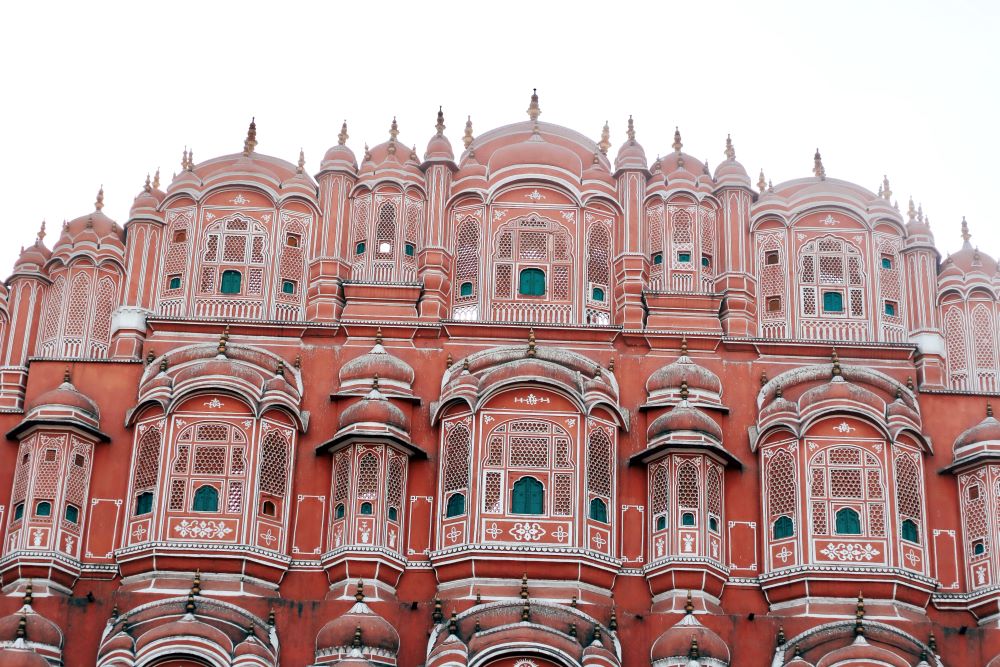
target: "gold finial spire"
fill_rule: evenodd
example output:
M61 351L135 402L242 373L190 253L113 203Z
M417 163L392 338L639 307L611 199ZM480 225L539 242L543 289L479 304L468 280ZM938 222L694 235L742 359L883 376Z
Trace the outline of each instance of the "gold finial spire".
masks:
M363 602L365 598L364 591L364 584L363 580L359 578L357 582L356 589L355 598L356 602Z
M688 657L692 660L696 660L700 658L700 652L696 636L693 635L691 638L691 642Z
M71 383L71 375L70 368L68 365L64 368L63 383Z
M686 335L682 336L681 345L681 356L687 356L688 352L688 343Z
M219 342L217 348L219 356L225 356L230 335L229 331L231 327L227 324L223 332L220 336Z
M394 116L391 124L389 133L390 135L390 139L393 143L396 141L399 133L397 120L395 116Z
M255 117L253 117L249 126L244 145L243 154L244 156L248 156L255 151L254 150L257 144L256 135Z
M468 150L474 140L473 133L473 127L470 114L467 118L464 131L463 142L464 148Z
M342 124L341 130L338 134L338 145L345 145L347 140L349 137L346 119L345 119Z
M683 379L680 386L680 396L682 401L687 401L689 396L689 387L686 379Z
M539 99L537 93L537 89L533 89L533 91L530 104L527 112L531 121L536 123L541 111L539 105Z
M822 162L822 158L819 150L817 147L814 157L814 175L821 180L825 180L825 169Z
M968 224L965 217L963 215L961 225L961 236L964 243L967 244L971 238L969 231Z
M372 158L369 147L367 143L365 143L364 146L363 162L369 162Z
M15 638L20 639L27 639L27 623L26 616L22 615L18 623L16 631Z
M352 638L352 642L351 644L352 648L359 649L362 647L362 629L360 625L356 625Z
M674 140L673 141L672 147L675 152L679 154L683 146L681 135L679 131L679 127L675 126Z
M375 340L375 345L383 345L383 336L382 331L380 326L376 329Z
M618 627L617 617L616 610L616 606L613 605L611 609L609 623L609 630L613 631L617 631Z
M529 357L536 357L536 342L534 329L530 327L529 332L527 355Z
M100 211L104 208L104 196L103 185L101 185L97 194L95 204L95 210Z
M842 373L839 356L837 351L835 347L832 350L831 358L832 360L832 373L833 377L841 377Z
M439 106L439 110L437 115L436 130L439 137L443 136L444 131L446 127L444 122L443 107Z
M684 610L686 615L691 615L694 611L694 607L692 598L692 594L690 590L688 590L685 603Z
M37 234L37 240L42 241L46 235L46 222L43 220L41 223L40 228Z
M29 580L26 585L25 592L23 599L23 605L30 606L33 601L33 586L31 581Z
M160 171L159 166L155 172L153 179L152 186L155 189L159 189L160 183Z
M987 401L986 407L986 411L987 417L993 417L994 415L993 413L993 409L990 401Z
M457 612L454 610L452 610L449 618L448 627L449 634L457 635L458 631Z
M634 123L632 115L630 115L627 124L627 136L629 141L634 143L636 134L634 127Z
M297 167L296 173L300 174L304 173L304 167L305 163L304 152L302 148L300 148L300 152Z
M882 185L882 192L883 198L887 201L891 199L892 192L887 175L884 175Z
M440 598L435 595L432 615L432 619L435 624L439 624L443 620L442 604Z
M276 369L275 370L276 376L281 377L285 377L285 364L283 360L279 360L276 365Z
M731 139L731 135L727 134L725 153L727 160L734 161L736 158L735 150Z
M764 193L767 184L764 173L763 168L760 171L759 179L757 185L760 192L762 194Z
M527 600L529 597L528 581L527 574L523 573L521 581L520 594L520 598L523 600Z
M143 187L143 191L147 193L151 192L152 189L150 175L151 174L147 173L145 182Z
M786 640L783 625L779 625L778 632L776 638L776 642L777 646L781 646L785 644Z
M854 632L855 636L862 636L864 633L863 622L865 615L865 606L862 592L859 592L856 608L855 619L855 625Z
M909 198L908 209L907 214L909 219L911 222L915 220L917 214L914 202L912 196Z
M599 150L606 156L611 145L610 138L610 131L608 122L606 121L602 129L600 142L598 144Z

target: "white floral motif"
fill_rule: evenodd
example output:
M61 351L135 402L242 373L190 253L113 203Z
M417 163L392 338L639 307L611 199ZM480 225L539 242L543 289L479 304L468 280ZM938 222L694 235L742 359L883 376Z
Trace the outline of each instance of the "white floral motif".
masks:
M138 541L142 541L145 535L148 531L144 526L138 525L130 534Z
M565 530L563 526L560 525L552 534L559 542L563 542L566 537L570 534Z
M546 531L541 527L539 523L523 522L514 523L514 527L509 531L512 536L519 541L535 541L539 540L545 535Z
M493 416L489 415L484 415L483 419L485 423L489 424L493 422L495 418Z
M269 547L270 547L272 543L278 539L273 534L271 528L268 528L267 532L259 535L260 539Z
M211 400L204 403L205 406L211 408L216 409L224 406L224 404L217 398L212 398Z
M829 214L820 221L825 225L830 226L836 225L839 222L836 218Z
M540 193L536 188L530 193L524 196L529 199L536 202L540 200L545 199L545 196Z
M488 536L495 540L503 531L495 524L497 523L492 523L489 528L484 531Z
M599 533L592 536L592 541L596 544L598 549L602 550L607 541Z
M842 422L832 429L841 433L848 433L857 430L846 422Z
M244 204L249 203L250 200L246 198L240 193L234 198L230 201L234 204L240 205Z
M454 542L461 536L461 532L457 528L456 526L452 526L450 530L447 534L449 541Z
M508 211L503 209L495 209L493 215L494 221L498 221L505 217L508 213Z
M209 221L214 220L216 216L213 213L209 212L207 213L206 214L206 219Z
M793 555L793 552L788 549L787 546L783 546L781 550L774 555L783 562L781 563L786 563L789 558Z
M563 218L568 222L573 222L575 218L575 213L572 211L561 211L560 213Z
M694 541L694 537L689 534L685 534L682 538L685 553L689 553L693 551Z
M528 405L532 406L536 405L540 403L550 403L550 399L547 397L536 397L533 393L529 393L528 397L518 397L514 399L514 403L524 403Z
M174 530L182 537L189 537L215 539L222 539L232 532L231 528L221 521L201 520L192 520L184 519L174 526Z
M846 543L831 543L819 552L831 560L848 561L870 561L874 558L880 555L880 551L870 544Z

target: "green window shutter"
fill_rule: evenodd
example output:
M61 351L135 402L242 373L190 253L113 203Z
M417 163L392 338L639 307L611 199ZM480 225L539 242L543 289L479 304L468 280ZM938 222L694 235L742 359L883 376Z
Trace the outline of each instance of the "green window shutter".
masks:
M840 292L831 291L823 293L823 309L827 312L843 312L843 296Z
M541 269L533 268L528 268L520 271L519 276L519 293L523 295L532 296L543 296L545 293L545 273Z
M513 487L512 514L544 514L544 488L541 482L531 477L523 477L516 482Z
M215 487L208 485L204 485L197 489L194 496L193 511L210 512L214 512L218 511L218 491Z
M773 539L777 540L792 537L794 533L794 526L791 518L787 516L781 516L773 523Z
M835 524L836 526L836 533L840 535L861 535L860 515L855 510L848 508L843 508L837 511Z
M35 515L39 517L47 517L51 515L51 503L47 501L43 501L36 504Z
M138 495L136 499L135 512L136 515L142 515L150 513L152 510L153 500L153 496L152 492L143 492Z
M460 287L460 297L468 297L473 295L473 286L472 282L463 282Z
M335 509L335 518L340 519L344 518L345 514L345 507L343 503L339 503Z
M222 273L220 292L224 294L240 294L241 290L242 276L240 272L235 270L227 270Z
M915 543L919 543L920 542L918 529L916 523L909 519L905 519L901 525L901 535L902 539Z
M694 513L690 512L684 512L681 517L681 525L687 527L696 526Z
M449 497L447 504L446 517L452 517L461 515L465 513L465 496L461 493L455 493Z
M282 284L282 292L286 294L295 294L295 283L289 280L285 280Z
M608 523L607 512L607 506L603 500L599 498L593 498L590 503L590 508L589 517L590 519L604 523Z

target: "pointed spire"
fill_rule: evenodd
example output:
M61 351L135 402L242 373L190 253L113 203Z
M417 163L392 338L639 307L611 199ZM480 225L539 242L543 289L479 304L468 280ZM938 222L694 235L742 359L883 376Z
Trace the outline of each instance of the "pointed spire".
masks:
M255 116L250 123L244 145L243 154L244 156L248 156L253 153L257 144L256 133Z
M761 372L760 381L760 383L761 387L765 386L768 382L769 381L768 376L766 370L765 370Z
M279 360L277 363L275 372L277 377L285 377L285 364L283 360Z
M437 136L442 137L446 127L444 122L443 107L439 106L439 110L437 114L437 121L435 127Z
M26 585L25 592L23 598L23 605L27 606L31 606L33 601L33 586L31 581L29 580Z
M674 140L673 141L672 147L675 153L680 153L683 146L681 135L679 131L679 127L675 126Z
M692 660L697 660L700 656L700 652L696 636L692 635L691 640L688 657Z
M529 329L529 332L527 354L528 357L532 358L536 356L536 344L535 333L533 327Z
M420 161L417 150L416 144L414 144L411 149L411 151L409 156L409 160L418 164L420 163Z
M95 210L100 211L104 208L104 196L103 185L101 185L97 194L95 204Z
M824 165L823 167L822 158L819 150L817 147L814 157L814 175L821 180L825 180L826 175Z
M539 99L537 93L537 89L533 89L530 104L527 112L531 121L536 123L541 112L539 105Z
M365 597L364 592L364 584L363 579L359 578L357 582L356 588L355 599L358 603L364 602Z
M452 610L449 619L448 624L448 628L449 634L457 636L458 632L457 613L455 610Z
M968 224L965 217L963 215L961 225L961 237L963 241L964 246L968 246L971 236L969 232Z
M757 185L759 190L761 194L764 194L767 183L765 177L763 169L761 168L759 178Z
M43 220L41 223L40 228L37 234L37 241L42 241L46 235L46 222Z
M768 190L767 190L769 194L773 194L774 192L774 188L770 179L768 181Z
M616 606L612 605L608 628L613 632L617 631L618 625L616 610Z
M521 600L527 600L529 597L528 580L527 575L528 574L524 573L521 580L520 595Z
M375 338L375 344L381 346L383 343L383 336L381 327L379 326L376 331Z
M397 120L395 116L394 116L391 124L389 133L390 135L390 139L392 142L396 142L399 133Z
M364 144L363 162L369 162L372 158L369 147L367 143Z
M473 127L470 114L467 118L467 121L465 125L463 140L463 144L465 149L469 149L474 140L473 131Z
M916 210L914 202L912 196L910 196L908 204L908 209L907 213L909 221L912 222L916 219Z
M832 350L831 358L832 360L832 378L842 377L842 373L839 356L835 347Z
M223 332L220 336L219 342L217 348L219 356L226 356L226 352L228 343L230 336L229 332L230 328L228 324L227 324Z
M151 174L147 173L143 189L144 193L150 193L152 189L150 175Z
M727 160L734 161L736 158L735 150L731 139L731 135L727 134L726 145L724 152Z
M986 406L986 413L987 417L992 417L994 416L993 411L993 409L990 401L987 401Z
M64 367L63 383L71 383L71 375L69 366Z
M627 136L629 141L634 143L636 135L634 125L633 117L630 114L627 124Z
M707 176L711 176L711 174L709 162L707 156L705 160L703 163L703 174Z
M610 131L608 121L606 121L602 129L600 141L598 145L599 150L606 156L611 145L610 138Z
M435 595L432 615L432 619L435 624L439 624L443 619L442 604L440 598Z
M682 336L681 345L680 352L681 350L681 356L688 356L688 343L686 335Z
M15 635L15 639L27 639L27 623L26 616L22 615L18 623Z
M193 148L188 150L188 158L187 171L193 171L194 164L193 159Z
M865 615L865 607L863 595L860 591L859 593L856 606L855 621L855 625L854 632L855 636L863 636L864 632L863 623Z
M338 145L345 145L347 140L349 137L346 119L345 119L342 124L341 130L338 134Z
M783 625L779 625L778 632L776 638L776 645L780 647L785 644L786 640L785 634L784 630Z
M300 174L304 174L304 167L305 163L304 152L302 148L300 148L300 152L298 161L297 166L296 173Z
M925 223L925 218L924 213L922 207L922 203L919 203L917 209L917 218L920 223Z
M694 607L692 598L692 594L689 589L686 596L686 601L684 609L686 615L692 615L694 611Z
M159 166L155 172L153 179L152 185L153 189L159 189L160 183L160 171Z
M887 175L884 175L882 185L882 194L883 198L887 201L891 199L892 193Z
M360 625L356 625L353 635L351 644L352 648L359 649L362 647L362 629Z
M188 151L185 145L182 155L182 161L181 163L182 171L186 171L188 168Z

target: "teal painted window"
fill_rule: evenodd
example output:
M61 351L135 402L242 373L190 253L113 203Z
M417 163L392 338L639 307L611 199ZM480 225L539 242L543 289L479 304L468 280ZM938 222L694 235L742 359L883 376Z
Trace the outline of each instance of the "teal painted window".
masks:
M345 506L342 502L336 506L335 511L335 518L340 519L344 518L345 514Z
M410 257L414 256L415 252L415 245L411 243L406 243L404 247L405 254Z
M901 535L902 539L918 544L920 543L918 527L915 522L909 519L905 519L901 525Z
M592 301L603 302L605 301L605 292L602 288L598 287L594 287L592 290Z
M193 510L203 512L214 512L218 511L218 505L219 495L218 490L213 486L209 485L205 485L198 488L194 495Z
M660 515L662 516L657 517L655 525L655 530L662 530L666 529L667 524L665 515Z
M448 498L446 513L446 517L450 517L459 516L465 513L465 496L461 493L456 493Z
M282 281L282 292L286 294L295 294L295 282L288 280Z
M51 503L47 501L41 501L36 504L35 513L36 517L47 517L51 515Z
M702 268L703 267L709 267L711 264L711 258L708 256L702 256L701 261Z
M977 540L973 546L973 555L981 555L985 553L985 545L983 540Z
M15 507L14 516L14 520L19 520L23 518L24 512L24 503L20 503Z
M373 515L373 507L372 503L368 502L363 502L360 507L360 515Z
M366 246L364 241L362 241L357 243L355 249L356 255L360 255L364 254Z
M460 297L468 297L473 295L473 290L474 290L472 282L463 282L460 287Z
M77 524L79 521L79 508L73 505L66 505L64 516L66 521L73 524Z
M842 508L836 512L835 527L836 525L836 534L843 535L861 535L861 528L860 517L857 511L850 508Z
M181 286L181 278L178 274L171 277L170 275L168 288L173 290L174 289L179 289Z
M135 515L142 515L150 513L152 511L153 503L153 492L141 492L136 498L135 507Z
M716 517L709 517L709 528L711 531L718 532L718 521Z
M843 294L835 291L823 292L823 310L826 312L831 312L838 313L843 312L844 308L843 303Z
M892 259L888 257L881 257L881 264L882 268L887 270L892 269Z
M590 505L589 517L590 519L604 523L608 523L607 512L607 504L601 499L595 498L591 500Z
M896 303L887 301L884 305L884 309L885 315L890 316L896 316Z
M691 252L678 252L678 262L683 263L691 263Z
M541 296L545 294L545 273L541 269L533 268L528 268L520 271L519 276L519 292L521 295L534 296Z
M224 294L240 294L241 292L242 276L240 272L235 270L227 270L222 273L220 292Z
M687 527L696 526L694 513L688 512L684 512L681 517L681 525Z
M394 522L398 521L398 511L396 507L389 507L387 514L389 520Z
M542 515L544 511L544 488L541 482L532 477L523 477L513 484L512 514Z
M659 265L663 263L663 257L662 253L655 253L652 257L652 261L654 265Z
M788 538L794 536L794 525L792 519L787 516L780 516L774 521L772 529L772 535L774 540L778 540Z

